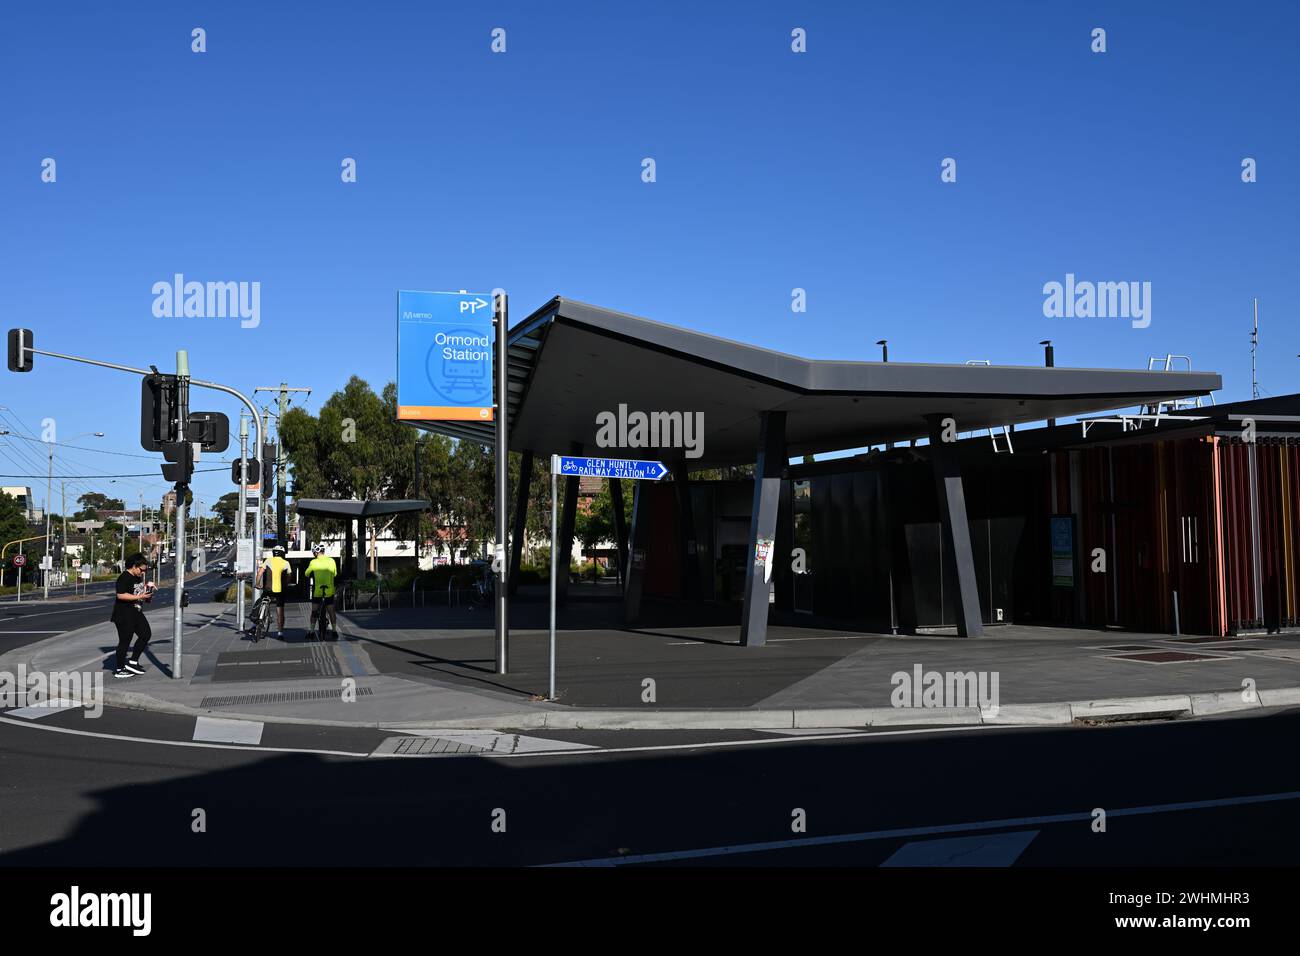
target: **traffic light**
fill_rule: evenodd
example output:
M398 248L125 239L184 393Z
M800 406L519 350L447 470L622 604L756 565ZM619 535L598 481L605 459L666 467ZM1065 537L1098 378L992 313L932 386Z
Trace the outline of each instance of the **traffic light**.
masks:
M252 459L247 462L247 484L254 485L258 484L260 463L256 459ZM241 484L240 467L240 460L236 459L232 464L231 478L233 483L237 485Z
M33 370L33 354L30 350L33 346L33 334L31 330L25 329L11 329L8 333L8 367L11 372L27 372Z
M201 444L203 451L220 453L226 451L229 444L229 420L226 415L216 412L192 412L189 416L186 436L189 441Z
M177 376L155 373L142 377L141 423L141 447L148 451L160 451L165 445L174 441L174 420L179 401Z
M193 457L193 446L188 442L167 442L162 445L164 456L169 463L162 466L162 473L165 480L178 484L189 484L193 471L194 464Z

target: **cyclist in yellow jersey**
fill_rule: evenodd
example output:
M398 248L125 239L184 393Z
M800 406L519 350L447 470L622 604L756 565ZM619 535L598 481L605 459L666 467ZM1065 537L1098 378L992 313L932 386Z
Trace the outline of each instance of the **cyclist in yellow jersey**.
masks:
M306 566L305 575L311 582L310 595L312 606L308 640L315 640L317 615L323 614L327 608L330 625L330 638L337 641L337 621L334 597L337 568L335 561L326 555L324 545L318 542L313 548L313 560Z
M263 599L267 598L266 587L268 583L265 579L268 571L270 575L269 588L270 598L275 601L277 610L277 638L283 638L284 620L285 593L289 583L290 564L285 558L285 547L278 545L273 548L271 556L264 561L258 569L255 587L264 590Z

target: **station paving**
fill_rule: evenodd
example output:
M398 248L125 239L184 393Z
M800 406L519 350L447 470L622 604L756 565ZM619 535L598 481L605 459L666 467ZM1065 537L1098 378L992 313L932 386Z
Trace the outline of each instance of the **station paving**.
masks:
M771 625L765 647L740 648L734 623L718 623L734 610L716 607L684 612L707 623L683 626L681 608L647 607L646 624L630 629L617 625L618 605L595 589L579 590L562 615L558 644L556 701L546 701L549 653L545 603L527 596L513 607L509 674L495 674L492 610L464 606L364 607L341 614L339 642L307 642L308 605L287 606L285 639L253 643L235 629L233 606L197 600L186 612L182 680L171 679L170 608L148 612L154 632L145 675L116 681L108 671L116 636L109 621L11 651L0 659L0 671L104 671L106 699L113 705L179 714L397 729L441 726L528 727L546 715L605 710L658 715L658 726L669 730L675 713L709 711L743 714L890 707L898 674L965 672L996 674L1001 706L1192 694L1240 695L1247 686L1262 691L1300 687L1300 635L1223 639L1007 625L989 628L981 639L879 634L825 626Z

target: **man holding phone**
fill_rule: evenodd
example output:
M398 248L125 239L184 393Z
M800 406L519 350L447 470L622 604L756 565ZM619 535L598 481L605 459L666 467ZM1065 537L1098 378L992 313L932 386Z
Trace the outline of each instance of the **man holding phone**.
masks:
M151 637L151 630L144 613L143 604L151 602L155 589L154 583L147 581L149 565L144 555L137 553L127 560L125 571L117 578L111 619L117 628L118 640L114 678L126 678L146 672L139 660ZM135 636L133 648L130 640ZM128 660L128 647L131 653Z

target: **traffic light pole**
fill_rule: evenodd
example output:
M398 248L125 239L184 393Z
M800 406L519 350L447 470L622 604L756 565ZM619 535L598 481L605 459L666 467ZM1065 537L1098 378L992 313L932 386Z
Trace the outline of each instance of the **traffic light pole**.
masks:
M239 399L250 412L256 425L259 473L265 481L265 465L263 461L263 450L265 430L257 408L249 398L237 390L225 385L189 378L187 382L188 386L206 388L222 392ZM20 350L22 354L17 356L18 362L26 362L28 356L39 355L145 376L155 374L152 370L144 369L43 350L39 350L27 345ZM182 676L179 668L181 649L180 636L177 632L173 657L173 678L178 679ZM255 543L261 539L262 516L260 506L254 524ZM183 574L178 574L176 585L178 593L183 589ZM176 544L178 555L183 547L183 537L178 537ZM178 511L183 511L184 501L182 496L178 503ZM178 523L183 529L183 514ZM178 371L181 360L178 353Z
M236 535L236 571L238 571L238 557L239 545L245 537L247 485L247 455L248 425L246 417L241 413L239 431L241 451L240 460L240 488L235 525ZM242 632L245 625L245 601L243 580L235 576L236 591L236 613L238 630Z
M175 678L181 677L185 565L186 561L185 516L185 495L189 475L185 473L175 487L177 496L176 517L175 583L174 588L172 673ZM189 378L188 357L186 351L177 351L176 356L178 395L175 431L175 442L187 443L186 428L189 410Z

